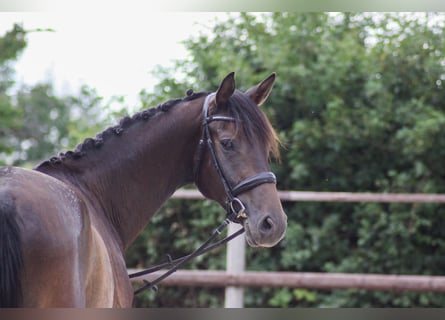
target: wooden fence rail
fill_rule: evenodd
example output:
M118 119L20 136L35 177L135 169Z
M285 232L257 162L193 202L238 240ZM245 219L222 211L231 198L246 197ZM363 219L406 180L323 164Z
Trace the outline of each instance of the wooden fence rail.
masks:
M424 194L386 193L359 193L337 192L321 192L299 191L278 191L279 196L282 201L294 201L317 202L371 202L394 203L445 203L445 194ZM203 199L202 195L198 190L180 189L173 194L172 198L191 199Z
M358 289L373 290L396 291L437 292L445 292L445 276L394 275L366 274L319 273L283 272L257 272L249 271L236 274L232 274L222 271L183 270L179 270L167 278L162 281L162 285L168 286L223 287L231 286L236 287L268 287L322 289ZM159 271L150 275L132 279L133 282L142 282L143 279L150 281L166 271ZM132 269L128 272L136 272L140 270Z

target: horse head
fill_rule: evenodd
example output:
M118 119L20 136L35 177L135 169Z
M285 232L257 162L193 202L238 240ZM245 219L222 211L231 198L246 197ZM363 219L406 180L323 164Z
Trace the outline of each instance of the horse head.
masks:
M196 158L195 183L205 196L218 202L227 209L230 219L243 225L246 231L246 239L249 245L253 246L270 247L278 243L284 236L287 225L287 218L284 212L277 192L275 176L269 170L269 161L271 154L278 156L279 141L276 134L266 116L259 107L263 104L268 97L275 81L275 73L271 74L268 78L244 92L235 89L235 83L234 72L224 78L216 92L208 95L205 101L202 114L203 131Z

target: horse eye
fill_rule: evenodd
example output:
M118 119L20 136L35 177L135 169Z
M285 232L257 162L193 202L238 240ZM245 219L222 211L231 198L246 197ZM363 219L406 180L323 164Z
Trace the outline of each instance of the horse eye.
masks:
M232 139L224 139L220 141L220 143L225 150L233 150L234 148L234 144Z

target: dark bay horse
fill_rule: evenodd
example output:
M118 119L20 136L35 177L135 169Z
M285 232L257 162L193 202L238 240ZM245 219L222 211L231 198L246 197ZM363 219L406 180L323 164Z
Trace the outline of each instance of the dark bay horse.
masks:
M226 207L243 207L236 219L245 226L247 242L252 246L270 247L279 242L285 234L287 220L278 197L273 174L269 172L269 155L278 153L278 139L269 122L259 107L269 95L275 80L275 74L243 93L235 89L234 73L230 73L222 82L215 93L188 93L187 97L170 101L121 120L119 124L104 131L78 145L74 151L68 151L41 163L32 170L10 167L0 167L0 307L132 307L133 294L123 254L154 214L176 189L186 184L195 183L204 195Z

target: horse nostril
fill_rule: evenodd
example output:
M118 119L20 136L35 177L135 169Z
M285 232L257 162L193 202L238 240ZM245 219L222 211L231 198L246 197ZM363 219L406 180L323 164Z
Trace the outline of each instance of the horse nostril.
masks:
M260 230L264 232L268 232L273 229L274 225L274 223L271 217L267 216L268 217L264 218L260 225Z

